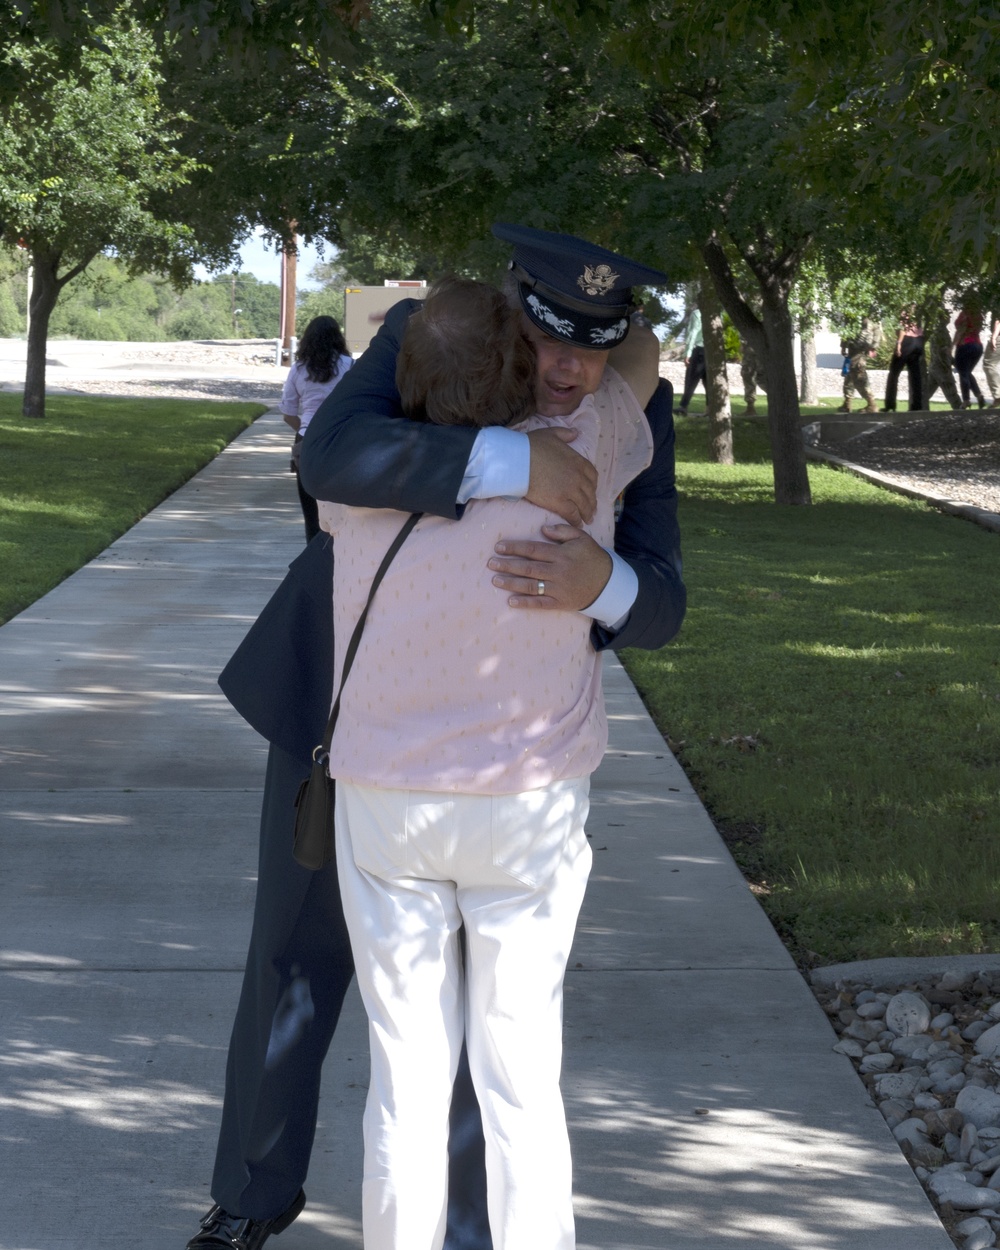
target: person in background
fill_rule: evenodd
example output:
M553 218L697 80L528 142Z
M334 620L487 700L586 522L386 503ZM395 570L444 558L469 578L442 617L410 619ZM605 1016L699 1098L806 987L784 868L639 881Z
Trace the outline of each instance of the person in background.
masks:
M584 830L590 776L607 745L599 656L592 644L589 618L578 612L517 614L492 582L488 565L497 541L560 519L523 499L470 499L464 524L425 514L399 550L371 604L330 750L329 773L337 779L337 861L344 909L370 1028L371 1078L365 1115L364 1242L374 1250L441 1247L446 1228L449 1106L464 1036L484 1125L490 1220L495 1250L571 1250L574 1245L570 1147L559 1086L563 977L592 859ZM535 356L521 329L521 312L494 288L458 278L438 282L406 324L396 370L403 412L433 424L573 429L579 434L571 446L597 469L597 515L585 529L604 545L613 541L615 500L653 455L652 435L633 392L616 373L566 415L535 415ZM320 502L321 525L335 537L334 607L338 671L377 568L399 529L399 513Z
M961 401L955 379L953 368L949 310L942 303L934 318L934 327L929 341L926 407L929 411L932 398L938 389L942 391L946 400L953 410L961 409Z
M741 377L743 385L746 417L756 415L756 402L758 387L766 393L766 387L760 365L752 348L748 342L741 338L741 360L740 365Z
M923 407L921 367L923 361L924 343L924 334L913 305L907 305L900 310L900 322L895 350L888 373L883 412L896 411L896 403L898 379L903 369L907 370L909 389L909 411L920 411Z
M993 314L991 333L986 343L983 360L983 369L991 395L992 407L1000 406L1000 344L1000 315L995 310Z
M302 486L299 469L301 443L312 416L353 364L340 326L332 316L317 316L309 322L298 344L294 362L285 380L280 405L282 417L295 433L290 469L295 474L299 499L303 513L307 544L319 533L317 502Z
M842 339L840 349L848 362L843 384L844 401L837 412L850 413L855 388L866 401L865 413L876 413L877 407L869 382L867 370L867 360L875 355L882 338L881 325L865 315L861 320L859 332L853 337Z
M697 306L690 310L685 340L685 362L686 368L683 394L677 410L680 415L687 415L687 407L699 383L704 385L706 378L706 363L701 314Z
M979 299L975 294L969 294L964 299L956 320L953 342L956 370L958 374L963 408L971 408L970 395L975 394L980 409L986 407L986 402L972 372L983 354L981 335L984 319Z

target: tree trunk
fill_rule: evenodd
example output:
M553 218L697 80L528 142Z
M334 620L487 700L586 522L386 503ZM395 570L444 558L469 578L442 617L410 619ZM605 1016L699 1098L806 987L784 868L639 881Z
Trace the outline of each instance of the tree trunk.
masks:
M35 251L32 255L33 277L30 306L30 321L27 345L27 359L22 412L25 417L45 418L45 382L48 326L61 289L57 274L60 255Z
M801 433L797 378L795 373L791 314L788 308L788 294L793 274L784 283L762 271L757 277L763 301L760 320L741 296L724 250L718 237L713 234L702 247L702 254L722 303L739 332L751 345L767 379L768 421L772 454L776 503L786 504L811 504L804 440Z
M709 275L705 273L699 287L698 306L701 313L706 365L706 410L709 439L709 459L711 463L734 464L732 423L726 362L722 309L717 293Z
M773 463L775 501L780 504L802 505L811 503L811 499L794 364L792 322L786 299L769 291L764 300L762 311L765 345L764 367L768 381L768 421Z
M807 327L803 324L800 341L800 402L804 404L816 405L818 398L817 370L815 340L815 331L811 324Z

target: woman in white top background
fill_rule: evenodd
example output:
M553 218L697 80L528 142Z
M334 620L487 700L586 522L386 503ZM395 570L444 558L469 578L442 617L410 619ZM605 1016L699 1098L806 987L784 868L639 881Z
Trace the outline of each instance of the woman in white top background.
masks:
M301 442L312 416L353 364L342 330L336 320L329 316L317 316L309 322L298 344L294 362L285 381L280 406L280 410L286 423L294 430L296 435L292 450L291 471L295 473L299 497L304 517L307 543L319 532L317 502L302 487L298 472Z

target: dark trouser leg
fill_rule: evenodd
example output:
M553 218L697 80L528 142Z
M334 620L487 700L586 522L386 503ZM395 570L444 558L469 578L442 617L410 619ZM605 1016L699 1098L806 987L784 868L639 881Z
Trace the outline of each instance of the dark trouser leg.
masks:
M909 396L908 407L910 411L919 411L923 409L921 365L923 356L923 339L904 339L904 346L901 358L907 369Z
M304 520L307 545L320 531L317 501L303 489L298 472L295 473L297 489Z
M955 352L956 368L958 373L963 403L968 404L970 399L970 392L976 396L979 401L983 398L977 381L973 375L973 369L978 362L983 350L981 344L967 343L959 345Z
M274 1218L291 1204L305 1180L315 1129L322 1067L353 972L353 962L342 912L334 862L314 874L296 864L291 853L295 794L307 768L273 745L269 755L262 814L258 889L247 966L229 1050L224 1107L212 1187L213 1199L228 1212L256 1219Z
M706 374L704 346L694 348L686 368L684 389L679 408L685 411L699 382L704 383Z
M886 384L884 407L884 411L896 411L898 379L903 367L902 357L894 354L890 362Z
M463 1045L453 1092L450 1116L447 1227L443 1250L492 1250L492 1240L488 1221L485 1161L485 1145L480 1110L474 1089L466 1049Z

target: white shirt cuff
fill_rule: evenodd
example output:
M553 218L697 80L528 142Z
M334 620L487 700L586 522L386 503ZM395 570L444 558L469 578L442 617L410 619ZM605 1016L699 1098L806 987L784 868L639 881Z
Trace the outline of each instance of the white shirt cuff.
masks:
M520 499L526 495L529 483L530 467L530 444L527 434L500 426L491 426L480 430L476 437L456 502L463 504L474 498L489 498L502 497Z
M599 596L591 605L582 609L582 614L595 620L613 631L619 630L624 624L638 595L638 578L633 568L613 551L609 551L613 566L608 582Z

